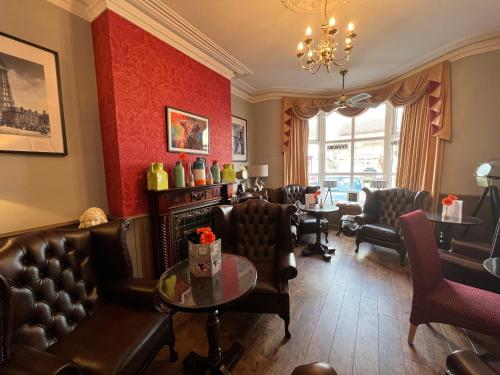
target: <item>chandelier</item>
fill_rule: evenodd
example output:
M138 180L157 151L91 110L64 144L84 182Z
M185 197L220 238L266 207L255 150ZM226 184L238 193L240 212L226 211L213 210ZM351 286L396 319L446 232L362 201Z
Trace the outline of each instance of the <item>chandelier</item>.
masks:
M325 0L324 11L324 22L320 27L323 34L319 41L312 40L312 30L309 25L305 30L306 37L304 41L299 43L297 55L299 59L301 67L313 74L317 73L323 65L329 73L332 66L343 66L349 61L349 57L353 48L352 42L356 35L354 32L354 25L351 21L347 26L348 32L345 41L345 46L341 56L337 55L337 48L338 44L334 39L339 30L335 28L335 17L327 18L327 4L328 0Z

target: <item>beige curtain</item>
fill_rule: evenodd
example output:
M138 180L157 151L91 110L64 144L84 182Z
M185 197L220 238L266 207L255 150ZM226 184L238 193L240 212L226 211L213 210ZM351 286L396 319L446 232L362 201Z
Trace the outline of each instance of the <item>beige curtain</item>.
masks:
M398 172L398 186L414 189L422 185L435 198L439 192L439 178L443 149L443 141L451 141L451 96L450 63L445 61L394 83L371 90L360 90L356 92L368 92L372 96L367 102L374 103L381 103L387 100L396 106L405 106L403 126L407 131L401 137L400 154ZM307 120L315 116L319 111L330 112L339 96L328 98L283 98L282 147L284 158L285 182L290 181L287 176L296 176L299 172L294 170L298 164L291 165L291 148L294 127L298 120ZM363 113L365 109L346 108L338 111L343 115L352 117ZM307 165L307 142L301 151L303 162L299 165ZM415 157L403 162L407 154ZM426 153L417 152L416 150L426 151ZM418 129L407 129L413 127L418 127Z
M290 117L289 125L289 144L288 151L284 155L284 185L293 184L306 185L308 184L307 165L307 156L309 132L308 121Z

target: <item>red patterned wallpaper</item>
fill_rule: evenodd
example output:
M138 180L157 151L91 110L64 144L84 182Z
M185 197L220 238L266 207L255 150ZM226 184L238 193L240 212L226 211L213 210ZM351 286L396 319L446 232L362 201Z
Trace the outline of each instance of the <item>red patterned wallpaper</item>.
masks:
M110 213L122 217L148 212L145 174L151 161L163 162L172 182L171 170L179 154L167 152L165 113L164 106L171 106L206 117L210 123L210 153L206 160L217 159L220 164L231 161L231 120L230 81L114 13L108 10L99 16L92 24L98 91L108 202ZM193 161L196 155L188 155L188 160Z

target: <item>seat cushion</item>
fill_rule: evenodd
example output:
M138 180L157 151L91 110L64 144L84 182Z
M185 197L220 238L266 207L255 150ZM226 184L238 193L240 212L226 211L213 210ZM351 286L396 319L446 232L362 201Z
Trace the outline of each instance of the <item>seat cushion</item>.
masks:
M366 237L369 237L377 239L382 241L398 243L400 239L399 234L399 228L385 225L381 224L365 224L361 226L360 232Z
M166 340L168 329L168 316L162 313L139 309L131 309L122 305L106 304L95 315L84 322L73 332L64 337L47 350L52 353L72 361L81 369L83 375L131 375L139 373Z
M252 293L274 294L278 294L279 292L278 278L275 271L273 263L269 262L260 262L258 263L254 263L257 270L257 281L255 289Z
M430 321L437 321L470 329L489 335L500 336L500 294L498 294L455 282L443 279L433 288L430 294L427 298L429 303L426 308L427 312L431 315Z

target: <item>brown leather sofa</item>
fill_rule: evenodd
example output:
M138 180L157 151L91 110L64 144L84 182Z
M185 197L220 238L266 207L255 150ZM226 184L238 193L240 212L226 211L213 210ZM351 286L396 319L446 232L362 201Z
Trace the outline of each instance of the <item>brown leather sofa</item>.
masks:
M281 187L280 190L281 201L278 203L287 204L295 204L298 200L301 204L305 204L305 194L310 194L314 193L320 189L320 186L304 186L293 184ZM316 233L316 219L315 217L304 212L293 216L292 223L296 229L292 229L295 233L296 240L299 240L302 235L313 233ZM325 237L325 241L328 242L328 221L325 219L321 221L322 231Z
M423 191L415 192L401 188L395 188L372 191L364 187L363 190L366 194L366 198L362 215L355 216L355 220L360 226L356 233L356 247L355 252L358 252L360 243L366 242L396 250L400 256L400 263L403 267L406 251L400 237L399 217L404 214L424 207L425 199L427 192Z
M447 374L456 375L500 375L500 359L493 356L487 353L482 355L479 355L474 352L466 350L457 350L448 356L446 360Z
M290 338L289 324L290 320L290 311L288 281L296 277L297 273L292 243L291 218L296 209L294 206L271 203L265 200L252 199L243 203L227 206L216 206L214 210L216 235L222 237L222 246L225 252L241 255L251 260L257 269L257 283L255 288L249 296L239 303L231 308L231 310L259 313L269 313L278 314L285 322L285 337Z
M129 221L107 223L90 229L34 232L11 238L0 248L0 317L1 321L0 350L0 374L35 374L129 375L142 373L163 345L169 344L172 358L176 358L170 313L158 311L156 295L156 280L133 279L131 262L126 243L126 230L131 226Z
M500 222L498 220L493 238L492 243L473 242L453 239L452 248L450 251L441 249L440 254L443 273L444 277L450 280L493 292L500 293L500 284L499 280L484 269L483 265L483 261L490 257L500 257Z

